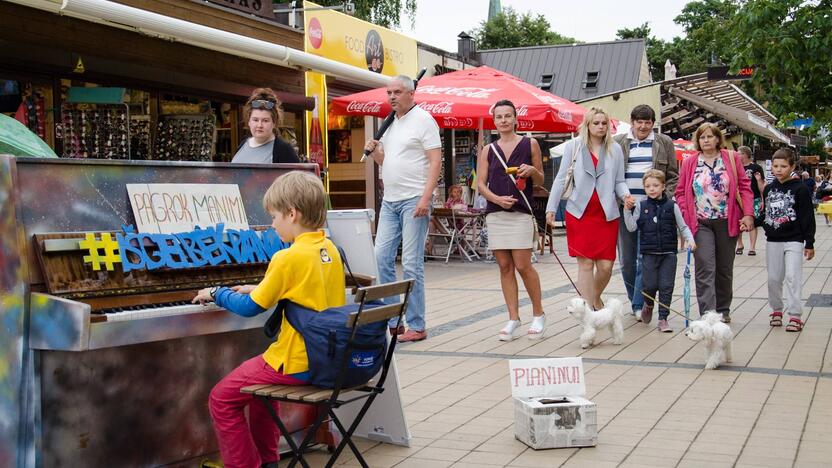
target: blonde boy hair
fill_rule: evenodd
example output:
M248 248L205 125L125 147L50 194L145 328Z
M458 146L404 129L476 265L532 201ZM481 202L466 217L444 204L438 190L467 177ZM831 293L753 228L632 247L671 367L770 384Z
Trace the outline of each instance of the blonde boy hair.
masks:
M321 180L311 173L302 171L290 171L275 180L264 195L263 206L269 212L279 212L285 214L294 208L301 216L300 222L305 228L318 229L325 225L327 212L326 205L326 194Z
M645 183L648 178L652 178L658 180L662 184L666 184L666 177L664 172L656 169L650 169L645 172L642 179Z
M611 154L614 142L611 130L611 126L612 124L609 113L602 108L598 107L591 107L584 115L583 120L579 126L578 131L581 140L585 146L589 147L590 138L589 129L588 130L589 125L596 115L601 114L606 118L608 126L606 135L604 136L603 143L604 149L607 154Z

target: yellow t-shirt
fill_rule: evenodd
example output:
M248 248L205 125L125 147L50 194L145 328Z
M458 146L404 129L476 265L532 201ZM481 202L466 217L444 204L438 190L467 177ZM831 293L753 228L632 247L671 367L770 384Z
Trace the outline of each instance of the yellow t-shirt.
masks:
M291 246L275 253L270 262L264 278L250 294L252 300L261 307L268 309L284 298L304 307L318 311L345 305L345 281L344 270L339 253L333 243L325 237L322 231L299 234ZM272 343L263 355L265 361L273 368L286 374L294 374L309 371L305 345L302 335L293 328L284 315L276 342Z

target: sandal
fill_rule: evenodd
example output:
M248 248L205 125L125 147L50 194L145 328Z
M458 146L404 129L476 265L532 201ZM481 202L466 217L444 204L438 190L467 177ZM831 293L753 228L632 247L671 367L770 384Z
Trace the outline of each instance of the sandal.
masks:
M528 338L533 340L541 338L543 336L545 328L545 314L538 316L534 316L532 323L528 330L527 334Z
M736 255L742 255L744 250L744 248L742 247L740 247L735 250Z
M773 311L770 315L770 326L774 327L778 327L782 326L782 317L783 315L781 311Z
M756 251L754 250L749 250L748 255L749 256L756 256Z
M517 337L516 332L519 327L521 323L520 320L509 320L505 327L499 332L498 336L500 341L511 341Z
M800 319L796 317L790 317L789 322L785 330L788 332L800 332L804 326L804 322Z

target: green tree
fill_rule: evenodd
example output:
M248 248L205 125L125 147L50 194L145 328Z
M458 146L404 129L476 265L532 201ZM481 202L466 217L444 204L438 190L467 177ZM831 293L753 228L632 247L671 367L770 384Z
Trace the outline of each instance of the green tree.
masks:
M475 39L478 49L495 49L560 44L570 44L580 42L573 38L563 36L551 30L549 22L540 14L534 16L529 12L520 15L512 7L507 7L499 14L494 17L489 21L483 21L478 28L473 31L472 35Z
M734 55L731 65L735 72L740 66L755 65L759 66L752 80L753 94L775 114L784 119L789 119L797 115L813 116L817 125L828 128L832 127L832 60L832 0L811 1L795 0L747 0L733 21L732 32Z
M732 22L740 6L740 0L700 0L687 3L680 14L674 19L675 23L683 26L686 34L685 38L680 40L678 44L681 48L676 51L679 61L675 62L681 75L703 72L712 61L718 63L728 63L733 57L734 53L732 40L734 36L732 29Z
M409 19L412 27L415 20L415 16L417 5L416 0L354 0L355 10L355 17L359 18L382 27L391 28L398 28L401 24L402 14ZM337 6L345 4L343 0L319 0L314 2L324 6Z

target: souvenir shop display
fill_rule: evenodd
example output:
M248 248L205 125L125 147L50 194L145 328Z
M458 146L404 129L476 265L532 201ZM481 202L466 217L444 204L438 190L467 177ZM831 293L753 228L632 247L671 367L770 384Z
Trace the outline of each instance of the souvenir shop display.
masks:
M61 107L61 126L57 136L63 140L63 150L62 157L73 158L121 159L130 159L130 140L129 111L126 105L106 104L64 103Z
M185 160L211 162L213 158L215 148L216 128L215 118L213 114L197 114L195 115L163 115L159 117L159 121L157 126L155 152L152 159L161 160Z
M135 160L146 160L151 159L151 124L149 115L132 115L130 118L130 159Z

